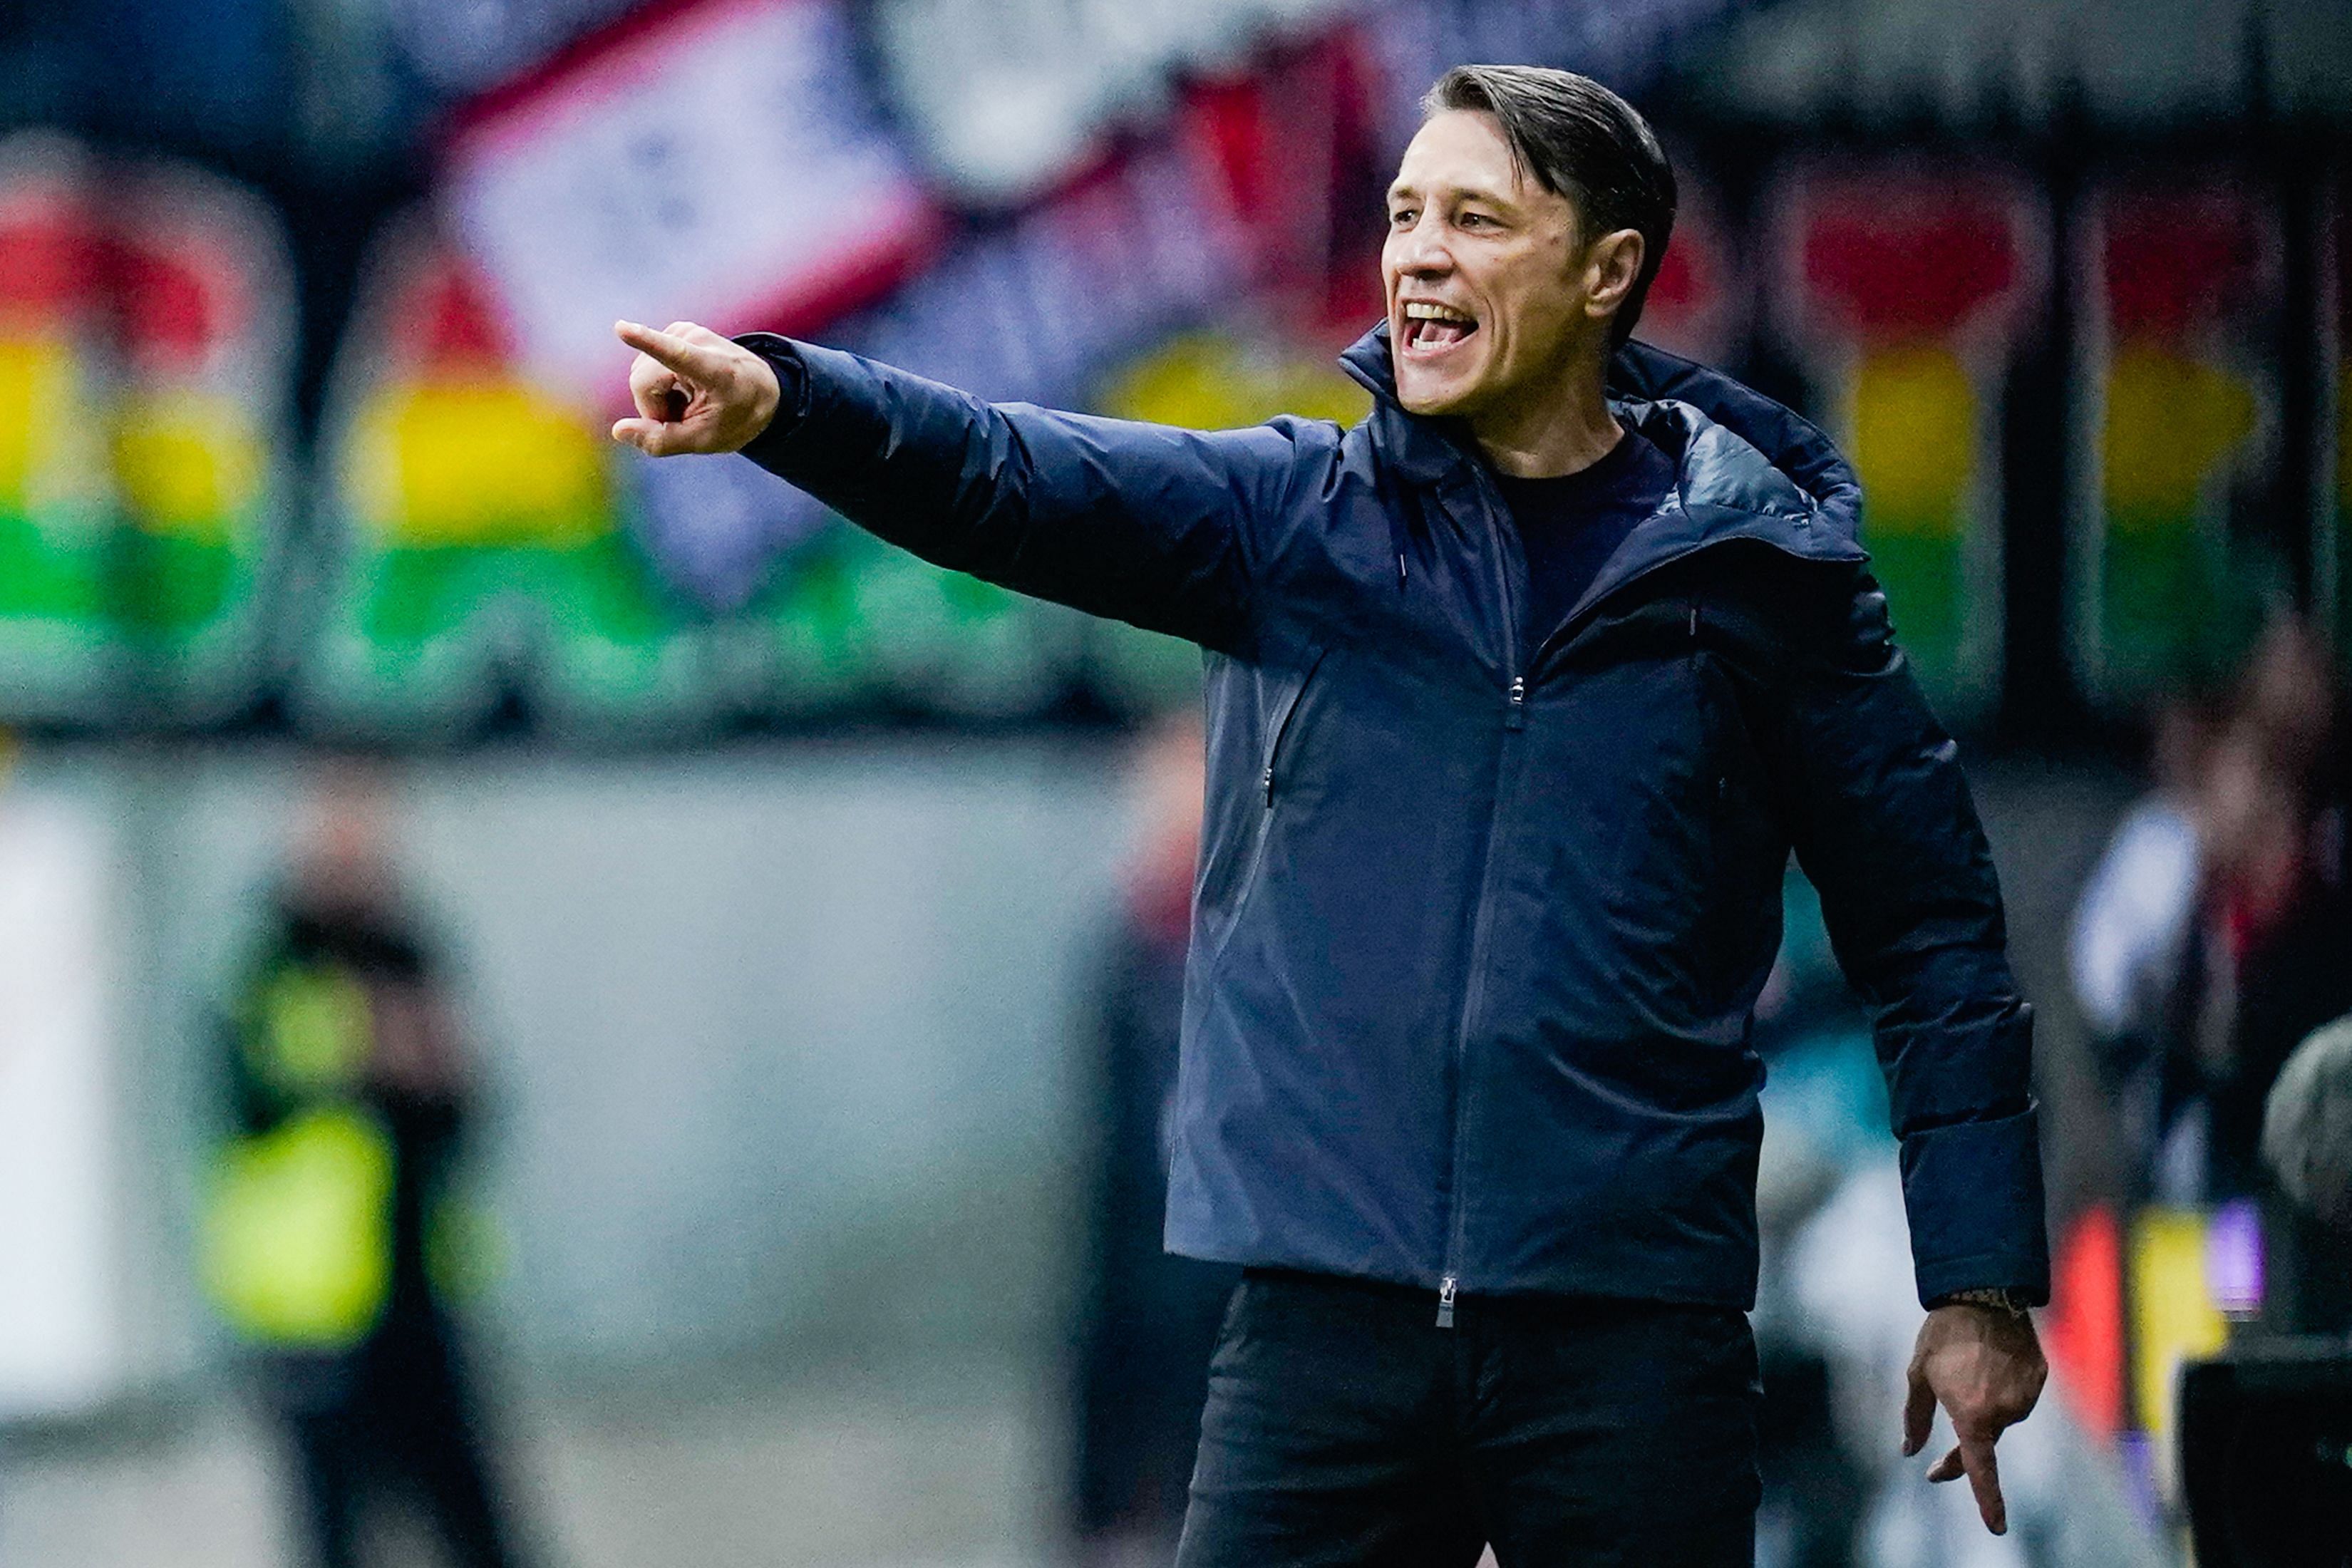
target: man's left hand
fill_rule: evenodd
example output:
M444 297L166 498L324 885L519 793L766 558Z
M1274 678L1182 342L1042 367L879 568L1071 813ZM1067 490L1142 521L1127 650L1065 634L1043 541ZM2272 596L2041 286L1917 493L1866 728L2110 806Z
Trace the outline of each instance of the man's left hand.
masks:
M1958 1442L1927 1474L1931 1482L1945 1482L1967 1474L1986 1526L1995 1534L2005 1533L2007 1521L1993 1449L2000 1433L2032 1411L2047 1378L2047 1366L2030 1317L1995 1306L1948 1302L1931 1310L1920 1330L1909 1371L1903 1454L1916 1455L1927 1441L1937 1404L1949 1414Z

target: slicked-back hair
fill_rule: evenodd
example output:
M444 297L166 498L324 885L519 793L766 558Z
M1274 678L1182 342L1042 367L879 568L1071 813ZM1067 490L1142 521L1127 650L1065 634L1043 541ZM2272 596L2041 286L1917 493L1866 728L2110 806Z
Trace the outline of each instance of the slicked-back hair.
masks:
M1488 112L1500 123L1517 173L1570 201L1577 215L1582 244L1616 230L1633 228L1644 241L1640 272L1612 323L1612 346L1622 344L1632 333L1666 249L1676 208L1676 186L1671 165L1646 120L1619 95L1587 77L1559 69L1512 65L1462 65L1448 70L1422 100L1424 118L1453 110Z

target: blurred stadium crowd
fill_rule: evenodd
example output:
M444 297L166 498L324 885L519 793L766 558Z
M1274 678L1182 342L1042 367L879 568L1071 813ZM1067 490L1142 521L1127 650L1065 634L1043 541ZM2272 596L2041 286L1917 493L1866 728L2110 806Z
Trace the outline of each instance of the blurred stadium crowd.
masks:
M2200 1563L2299 1563L2290 1495L2352 1520L2352 901L2346 678L2352 606L2352 15L2325 0L111 0L0 11L0 1562L198 1565L352 1549L477 1563L1165 1561L1224 1279L1158 1252L1160 1166L1199 795L1196 653L898 556L740 460L652 465L602 437L625 391L614 318L779 330L858 350L986 395L1203 426L1363 412L1331 356L1377 313L1380 197L1430 80L1465 58L1566 65L1628 92L1666 135L1685 195L1642 335L1731 371L1820 421L1854 458L1899 635L1970 761L2034 1004L2058 1288L2042 1321L2055 1394L2001 1448L2016 1529L1998 1541L1895 1458L1900 1379L1918 1315L1870 1030L1792 871L1786 949L1762 1008L1767 1484L1759 1562L1923 1568L2184 1562L2195 1496ZM379 1519L359 1502L383 1479L419 1506ZM2192 1406L2226 1451L2183 1453ZM2230 1475L2273 1500L2242 1518Z

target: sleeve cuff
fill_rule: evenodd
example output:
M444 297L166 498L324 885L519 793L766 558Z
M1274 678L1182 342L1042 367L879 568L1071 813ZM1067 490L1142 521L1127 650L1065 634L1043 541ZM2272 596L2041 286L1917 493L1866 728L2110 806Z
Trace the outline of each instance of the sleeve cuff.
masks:
M1986 1121L1953 1123L1914 1133L1903 1142L1901 1163L1919 1299L1923 1304L1964 1289L2000 1288L2015 1290L2034 1305L2049 1300L2050 1274L2036 1111L2032 1106L2015 1115Z
M778 377L780 395L777 409L768 426L742 448L743 455L767 467L808 414L811 394L810 378L799 345L789 339L771 332L753 332L737 335L732 341L761 356Z

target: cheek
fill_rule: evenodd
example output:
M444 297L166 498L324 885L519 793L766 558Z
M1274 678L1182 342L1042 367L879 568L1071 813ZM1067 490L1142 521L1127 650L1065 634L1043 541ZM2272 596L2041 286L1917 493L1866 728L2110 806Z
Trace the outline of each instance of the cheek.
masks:
M1520 299L1510 317L1512 329L1507 340L1522 351L1541 357L1549 357L1571 333L1576 313L1573 286L1556 282L1552 287Z

